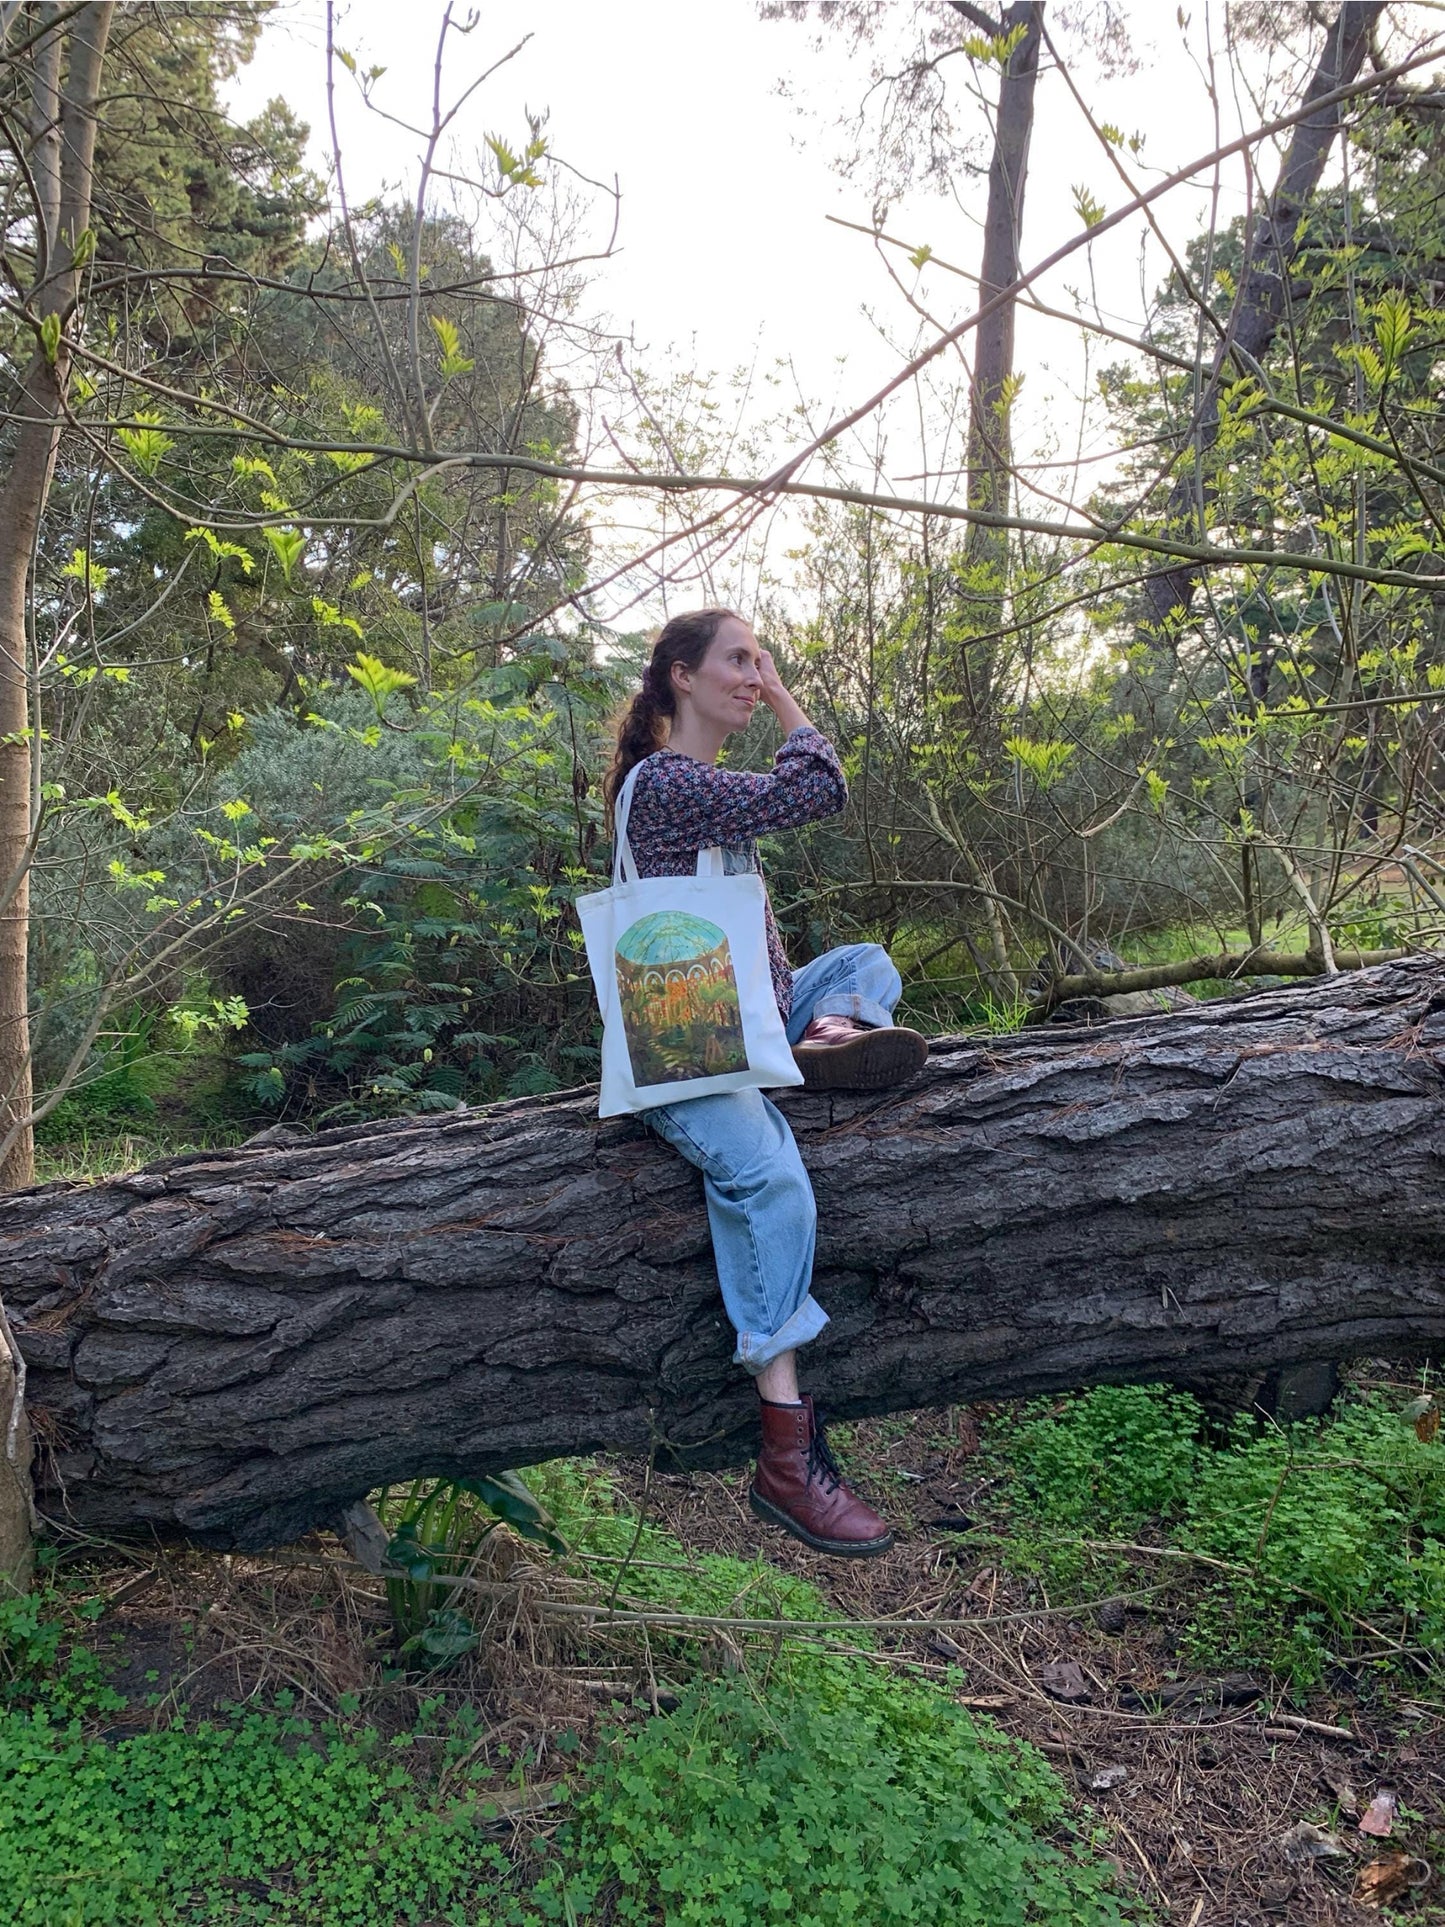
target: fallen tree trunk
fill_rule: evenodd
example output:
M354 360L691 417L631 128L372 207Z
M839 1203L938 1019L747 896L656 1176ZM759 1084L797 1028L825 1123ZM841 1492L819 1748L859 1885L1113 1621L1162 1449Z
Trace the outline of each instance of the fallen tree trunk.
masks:
M603 1447L645 1451L654 1440L697 1465L740 1460L753 1442L753 1403L721 1311L696 1173L629 1119L596 1124L591 1092L181 1157L97 1186L57 1184L0 1201L0 1288L28 1363L45 1508L93 1529L180 1531L213 1545L253 1548L293 1537L375 1486L421 1474L479 1473ZM1194 1382L1305 1359L1427 1351L1445 1341L1445 961L1418 958L1309 985L1091 1029L938 1041L922 1075L903 1091L860 1098L790 1094L782 1099L812 1172L821 1214L817 1292L834 1321L809 1353L808 1382L842 1415L1131 1380Z

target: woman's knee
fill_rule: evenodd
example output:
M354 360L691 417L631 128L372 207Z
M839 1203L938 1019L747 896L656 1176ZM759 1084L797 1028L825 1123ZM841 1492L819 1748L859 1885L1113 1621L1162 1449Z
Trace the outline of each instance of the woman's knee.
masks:
M787 1122L772 1105L763 1103L761 1117L750 1118L751 1129L735 1138L727 1148L730 1154L716 1159L707 1167L710 1178L726 1196L759 1212L785 1219L790 1224L814 1226L817 1213L810 1179Z
M779 1126L791 1144L791 1137L781 1119L754 1088L679 1101L644 1114L647 1125L717 1183L724 1184L756 1166L765 1166L779 1153Z
M902 993L901 975L885 947L875 943L856 945L856 967L861 981L866 979L866 987L863 993L891 1007Z
M771 1159L759 1175L758 1196L760 1203L764 1198L771 1210L785 1217L790 1224L810 1233L816 1228L817 1216L816 1202L810 1178L790 1133L785 1150Z

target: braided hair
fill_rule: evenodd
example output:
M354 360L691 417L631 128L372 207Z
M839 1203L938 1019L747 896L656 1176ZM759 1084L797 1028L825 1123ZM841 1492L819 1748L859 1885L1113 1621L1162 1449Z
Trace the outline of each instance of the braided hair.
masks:
M614 758L604 781L604 795L610 820L622 784L635 766L664 745L668 736L667 723L676 715L676 695L670 675L675 662L696 671L725 619L739 619L727 608L710 608L672 617L658 633L638 691L620 717Z

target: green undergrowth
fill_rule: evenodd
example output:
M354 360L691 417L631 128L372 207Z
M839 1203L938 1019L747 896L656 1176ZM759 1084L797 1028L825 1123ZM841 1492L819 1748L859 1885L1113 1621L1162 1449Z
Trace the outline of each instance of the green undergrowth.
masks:
M557 1859L532 1895L530 1921L737 1927L772 1921L815 1927L842 1921L883 1927L965 1927L970 1921L1096 1927L1138 1918L1111 1889L1105 1862L1092 1860L1067 1824L1063 1788L1042 1756L971 1716L947 1691L859 1656L876 1643L868 1629L749 1642L746 1627L733 1627L728 1649L735 1672L689 1680L676 1711L616 1735L587 1767L556 1841ZM565 1462L526 1474L578 1556L625 1602L723 1619L836 1621L840 1615L814 1586L757 1560L690 1551L671 1534L631 1514L604 1475ZM699 1643L656 1628L648 1633L649 1648L674 1666L698 1663ZM854 1655L829 1650L845 1639Z
M94 1139L83 1133L62 1141L35 1144L35 1183L42 1184L60 1180L92 1184L133 1171L164 1158L231 1147L243 1140L247 1131L240 1129L173 1138L144 1135L105 1135Z
M628 1604L680 1614L757 1620L836 1621L840 1616L813 1584L771 1565L765 1558L743 1559L726 1554L694 1551L666 1530L633 1514L605 1471L573 1461L562 1461L526 1472L527 1483L548 1507L571 1550L573 1562L622 1608ZM695 1643L658 1634L663 1650L694 1654ZM797 1665L804 1649L790 1642L775 1663L787 1668ZM847 1644L870 1648L873 1642L866 1629L848 1629Z
M467 1696L428 1687L413 1732L371 1724L364 1694L313 1720L282 1699L154 1724L113 1690L103 1601L81 1599L82 1576L0 1608L0 1877L18 1927L146 1927L303 1922L309 1927L553 1927L554 1922L613 1927L738 1927L755 1922L855 1922L872 1927L963 1927L969 1921L1103 1927L1143 1918L1111 1889L1112 1869L1071 1826L1063 1786L1041 1756L965 1710L945 1688L816 1642L739 1631L720 1658L703 1629L637 1633L638 1649L674 1682L673 1710L655 1718L633 1711L602 1725L583 1754L570 1734L555 1735L551 1754L571 1760L563 1802L536 1836L497 1825L496 1788L475 1759L480 1709ZM602 1470L563 1463L526 1475L570 1542L569 1560L619 1603L714 1617L810 1620L838 1617L815 1587L756 1561L689 1552L674 1536L633 1516Z
M366 1732L352 1735L333 1725L260 1713L109 1740L88 1736L80 1722L62 1722L42 1708L0 1716L4 1825L0 1832L0 1871L14 1922L56 1927L183 1922L300 1922L312 1927L371 1922L471 1921L477 1887L497 1885L509 1872L502 1850L479 1836L475 1802L442 1805L414 1782L401 1758Z
M1445 1641L1445 1443L1429 1434L1431 1414L1381 1392L1344 1396L1330 1418L1283 1427L1240 1416L1222 1434L1210 1428L1196 1399L1161 1387L1103 1387L1058 1403L1030 1405L996 1420L984 1448L1002 1483L992 1527L1000 1559L1015 1571L1038 1577L1056 1602L1163 1584L1184 1595L1181 1652L1195 1662L1267 1666L1301 1687L1314 1684L1333 1663L1435 1666Z
M80 1633L97 1608L69 1609L63 1593L0 1601L0 1886L14 1927L170 1927L174 1923L306 1923L306 1927L368 1927L484 1920L474 1905L478 1889L494 1889L510 1875L505 1856L479 1829L479 1801L450 1793L445 1799L408 1765L416 1733L384 1737L363 1722L299 1719L286 1707L236 1709L216 1718L137 1731L113 1723L130 1711Z
M801 1927L965 1927L972 1923L1099 1927L1137 1917L1110 1891L1103 1871L1065 1850L1064 1799L1057 1779L1036 1752L988 1732L936 1687L878 1674L864 1663L836 1661L780 1691L761 1692L745 1680L715 1681L693 1688L676 1711L630 1734L591 1765L557 1843L561 1857L532 1898L544 1922L605 1920L632 1927L662 1921L682 1927L743 1927L772 1922Z

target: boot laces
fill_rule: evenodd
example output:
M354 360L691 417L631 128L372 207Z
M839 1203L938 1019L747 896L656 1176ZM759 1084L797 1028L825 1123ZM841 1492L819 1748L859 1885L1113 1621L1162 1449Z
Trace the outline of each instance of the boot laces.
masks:
M816 1479L829 1493L838 1490L844 1483L843 1476L828 1443L822 1422L815 1413L807 1461L807 1477L810 1484Z

